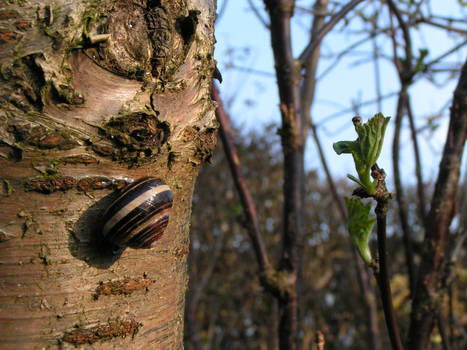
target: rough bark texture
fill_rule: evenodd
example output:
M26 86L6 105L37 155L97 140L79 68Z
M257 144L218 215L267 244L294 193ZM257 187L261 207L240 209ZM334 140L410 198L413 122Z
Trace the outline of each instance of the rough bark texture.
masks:
M438 176L431 204L431 208L427 218L428 224L422 252L422 258L414 297L407 343L409 349L418 350L427 349L429 345L429 336L433 328L435 319L446 293L446 252L450 236L449 228L452 221L457 212L457 193L461 162L467 136L467 61L462 69L458 84L455 91L452 105L448 132L442 158L440 163Z
M199 166L210 156L216 140L216 124L209 92L214 62L212 58L215 0L59 1L3 1L0 8L0 60L2 87L0 94L0 178L3 188L0 200L0 347L7 349L74 348L81 345L89 349L152 348L175 349L182 348L184 296L187 283L186 260L189 247L188 233L192 191ZM149 175L163 179L172 189L174 200L168 227L154 249L117 250L100 237L102 213L124 181Z

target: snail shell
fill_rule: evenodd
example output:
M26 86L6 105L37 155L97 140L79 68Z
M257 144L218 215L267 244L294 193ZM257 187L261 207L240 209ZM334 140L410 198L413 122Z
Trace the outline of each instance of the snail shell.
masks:
M105 212L103 220L104 224L102 233L105 239L120 247L145 248L152 248L154 244L162 235L168 224L173 199L171 190L162 180L150 177L144 177L124 187L118 197Z

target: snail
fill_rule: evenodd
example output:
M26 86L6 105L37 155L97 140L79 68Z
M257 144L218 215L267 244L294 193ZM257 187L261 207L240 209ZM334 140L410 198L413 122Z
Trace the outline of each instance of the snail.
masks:
M170 189L162 180L151 177L144 177L124 187L121 192L104 213L102 233L105 239L120 247L145 248L152 248L155 242L160 239L169 221L169 215L172 205L172 193Z

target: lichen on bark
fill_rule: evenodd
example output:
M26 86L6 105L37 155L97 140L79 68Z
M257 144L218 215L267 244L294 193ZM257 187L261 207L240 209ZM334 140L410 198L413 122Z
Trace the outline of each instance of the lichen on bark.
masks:
M0 198L0 253L5 263L0 266L0 278L6 283L0 301L8 310L0 310L0 344L22 350L36 347L69 348L86 343L89 348L103 349L137 347L180 348L182 343L184 294L187 280L186 265L191 198L198 168L208 158L215 144L216 124L209 90L214 62L212 58L214 7L213 1L195 0L80 1L64 0L53 1L26 0L6 4L0 11L0 77L3 89L0 93L0 164L4 193ZM174 205L167 229L155 249L146 250L104 251L95 245L103 212L114 196L114 190L127 181L148 175L162 178L173 191ZM106 296L96 299L94 295L101 281L111 281L111 286L122 285L123 293L103 292ZM125 325L140 331L127 336ZM135 283L142 288L140 292L129 292ZM151 276L150 287L142 276ZM162 40L170 35L170 47ZM22 326L26 318L30 321L27 328Z

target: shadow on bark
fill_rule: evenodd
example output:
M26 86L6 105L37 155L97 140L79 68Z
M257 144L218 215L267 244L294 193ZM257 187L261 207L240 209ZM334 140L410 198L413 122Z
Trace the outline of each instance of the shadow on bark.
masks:
M113 265L119 259L125 248L121 248L104 239L102 232L102 228L104 224L102 220L105 210L116 198L118 193L114 192L106 196L87 209L80 217L73 227L70 233L68 246L71 254L76 258L82 260L90 266L99 268L106 269Z

